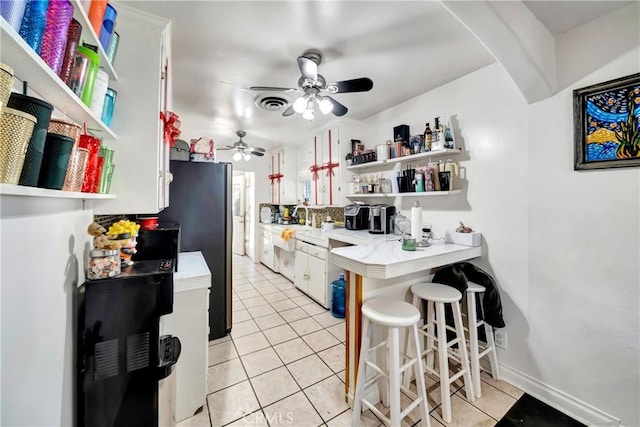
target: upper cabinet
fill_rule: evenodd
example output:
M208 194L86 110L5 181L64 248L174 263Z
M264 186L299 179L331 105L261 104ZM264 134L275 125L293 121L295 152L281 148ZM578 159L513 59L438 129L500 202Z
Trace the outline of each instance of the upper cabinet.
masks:
M269 179L268 184L270 185L271 203L278 204L296 204L298 199L296 190L297 162L297 157L295 147L284 147L270 153L271 160L269 166Z
M171 30L170 21L126 6L120 3L115 3L118 13L117 27L120 38L117 60L119 80L112 85L118 92L113 121L113 129L119 136L119 142L115 150L114 158L115 168L110 192L117 194L117 199L106 201L94 201L94 211L98 214L133 213L156 213L168 206L169 164L169 147L163 137L164 126L159 114L171 109Z
M343 118L315 132L311 139L307 163L311 161L308 167L310 172L310 203L316 205L343 205L346 199L343 195L342 176L342 168L345 163L345 156L350 151L351 139L359 139L359 126ZM301 183L306 182L302 179Z

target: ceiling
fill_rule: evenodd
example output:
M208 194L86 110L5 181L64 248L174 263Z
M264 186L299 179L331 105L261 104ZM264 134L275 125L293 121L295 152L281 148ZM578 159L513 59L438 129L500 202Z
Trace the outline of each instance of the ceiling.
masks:
M218 145L231 144L237 140L235 130L242 129L248 132L244 142L269 149L276 146L303 143L311 131L333 120L335 116L317 114L313 122L304 119L298 114L284 118L279 111L260 109L254 101L268 95L287 98L290 103L299 95L295 93L275 92L268 93L251 91L250 86L296 87L300 73L295 59L309 48L321 50L323 58L318 71L330 82L369 76L375 84L370 92L335 94L334 98L348 108L347 118L361 120L494 62L494 58L472 34L437 1L128 1L128 5L170 19L172 23L172 55L174 110L182 120L182 139L188 140L202 136L212 137ZM554 36L632 2L602 1L526 1L526 5Z

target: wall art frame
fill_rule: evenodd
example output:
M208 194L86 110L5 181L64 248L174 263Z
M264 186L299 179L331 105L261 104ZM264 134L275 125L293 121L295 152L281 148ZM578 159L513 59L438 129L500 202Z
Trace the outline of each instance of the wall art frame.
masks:
M574 138L574 170L584 170L640 166L640 73L573 90Z

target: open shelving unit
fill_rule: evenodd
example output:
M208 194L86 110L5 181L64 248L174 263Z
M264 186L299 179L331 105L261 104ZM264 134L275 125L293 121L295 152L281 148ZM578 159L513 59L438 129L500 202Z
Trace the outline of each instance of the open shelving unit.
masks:
M441 157L449 155L461 154L461 149L442 149L395 158L385 160L381 160L348 166L347 165L346 170L352 170L374 168L389 165L409 163L431 158Z
M0 195L22 196L33 197L63 198L70 199L115 199L117 195L111 194L103 194L93 193L75 192L47 189L43 188L17 185L0 183Z
M16 78L22 81L26 81L31 89L70 119L79 124L87 123L87 127L94 133L101 134L115 140L118 136L93 113L58 76L4 19L0 17L0 49L2 62L12 67ZM79 9L81 6L76 5L75 9ZM90 25L87 19L86 25ZM83 35L85 30L83 24Z
M418 192L392 193L373 193L351 194L346 195L346 197L351 199L358 198L379 198L402 197L427 197L444 196L456 194L460 193L463 190L451 190L449 191L440 191Z

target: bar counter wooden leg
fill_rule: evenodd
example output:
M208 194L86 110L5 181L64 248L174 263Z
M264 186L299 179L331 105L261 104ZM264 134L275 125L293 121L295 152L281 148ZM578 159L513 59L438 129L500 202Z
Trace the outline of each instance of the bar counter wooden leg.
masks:
M346 293L346 347L345 362L346 366L345 377L345 398L348 403L348 399L350 386L350 362L352 358L354 362L353 370L354 374L354 382L357 382L358 367L358 363L360 355L362 324L362 316L361 312L362 304L362 276L355 273L355 288L351 289L350 271L345 273L347 286ZM351 358L350 344L351 328L354 332L354 337L353 344L354 350ZM354 298L353 326L351 323L351 298Z

